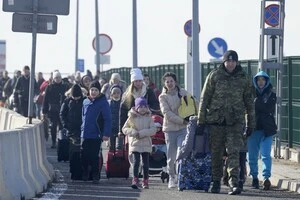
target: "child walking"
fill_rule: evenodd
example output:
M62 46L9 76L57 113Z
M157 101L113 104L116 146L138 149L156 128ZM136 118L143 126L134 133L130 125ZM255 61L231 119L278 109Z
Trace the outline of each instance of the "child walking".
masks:
M138 179L139 175L140 157L142 157L143 169L143 176L142 187L148 189L149 187L148 178L149 180L149 157L152 150L152 145L151 136L156 133L156 129L153 121L151 117L151 113L148 107L147 101L144 97L140 97L135 99L135 107L129 111L128 118L124 125L122 129L123 133L128 136L129 144L129 153L133 155L133 176L132 183L131 187L134 189L138 189L139 180Z
M112 133L110 137L110 148L109 146L110 151L114 151L117 147L118 150L123 149L123 138L125 137L119 136L118 137L119 129L119 116L122 93L122 90L120 86L116 84L115 84L111 86L110 91L110 98L108 101L109 103L112 116Z

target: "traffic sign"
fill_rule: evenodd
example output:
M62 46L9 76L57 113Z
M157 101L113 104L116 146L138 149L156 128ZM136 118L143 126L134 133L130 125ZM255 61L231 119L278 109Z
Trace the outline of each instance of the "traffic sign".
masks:
M106 64L110 64L110 55L108 55L98 54L100 61L100 63L101 65ZM94 58L95 62L96 65L97 62L97 53Z
M268 5L265 9L265 23L269 25L270 26L275 27L279 25L279 5L277 4L272 4Z
M37 18L37 33L52 34L56 34L57 32L57 16L53 15L38 15ZM33 23L32 24L33 18L33 14L23 14L15 13L14 12L13 17L12 31L17 32L25 32L32 33L32 29Z
M38 0L38 13L47 14L67 15L69 14L70 0ZM14 12L29 13L33 13L33 0L3 0L3 11L8 12Z
M101 54L105 54L109 52L112 48L113 42L112 44L112 39L106 34L99 34L99 44L100 42L99 49L100 47L99 52ZM96 51L96 37L95 37L92 42L92 45L95 51Z
M184 25L184 31L185 33L188 37L192 37L192 20L188 20ZM200 34L200 30L201 28L199 23L199 32Z
M211 39L208 44L208 50L211 56L216 57L214 58L219 58L223 56L223 55L227 50L227 44L225 40L221 38L217 37L212 39Z
M267 38L267 59L278 58L279 52L279 38L275 35L268 35Z
M84 72L84 59L77 59L77 71Z

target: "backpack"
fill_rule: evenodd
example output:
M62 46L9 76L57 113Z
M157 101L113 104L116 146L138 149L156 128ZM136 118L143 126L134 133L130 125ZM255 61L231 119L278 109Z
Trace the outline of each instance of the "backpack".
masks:
M188 121L190 116L198 115L197 114L197 107L195 99L191 94L186 94L188 95L182 96L180 98L180 105L178 109L178 113L180 117L187 120Z

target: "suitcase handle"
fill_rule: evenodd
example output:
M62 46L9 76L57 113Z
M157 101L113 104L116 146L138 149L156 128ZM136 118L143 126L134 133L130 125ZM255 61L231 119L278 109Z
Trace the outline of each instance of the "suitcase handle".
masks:
M206 148L208 137L208 128L206 124L205 129L207 130L205 130L203 135L204 139L203 146L203 152L206 152ZM196 139L197 135L195 134L194 133L194 137L192 151L191 155L192 154L193 154L194 151L195 153Z
M126 137L124 134L123 138L124 136L123 143L123 157L125 160L125 150L126 146L125 137ZM116 145L114 145L115 149L114 147L113 157L116 157ZM117 138L118 136L119 135L114 136Z

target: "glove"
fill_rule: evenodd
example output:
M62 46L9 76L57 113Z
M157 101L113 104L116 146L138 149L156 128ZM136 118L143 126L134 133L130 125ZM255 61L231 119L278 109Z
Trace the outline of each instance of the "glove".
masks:
M117 135L119 137L121 137L126 136L121 132L119 132Z
M244 130L243 136L247 138L247 137L251 136L251 135L253 131L253 129L248 127L245 127L245 132Z
M205 128L205 124L197 124L196 130L194 131L196 131L195 134L198 135L203 135L204 133Z

